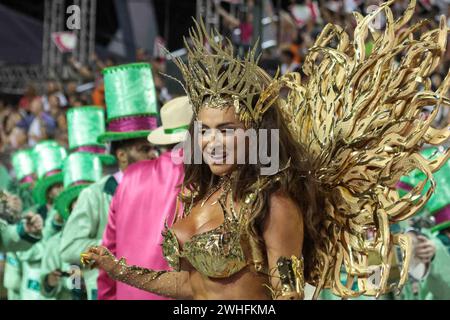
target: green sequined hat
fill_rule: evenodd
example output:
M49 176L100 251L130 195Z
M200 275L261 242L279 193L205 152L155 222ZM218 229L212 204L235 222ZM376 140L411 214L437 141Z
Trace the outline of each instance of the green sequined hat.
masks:
M62 171L63 161L67 154L65 149L55 143L49 142L38 143L34 148L33 151L36 163L38 180L33 190L33 197L36 204L43 205L47 203L46 194L48 189L55 184L59 183L63 183L63 178Z
M69 148L72 152L88 152L97 154L102 162L107 165L115 164L115 157L106 153L106 145L102 143L97 143L97 138L101 135L105 133L105 118L103 109L96 106L86 106L82 107L70 108L67 114Z
M421 214L433 215L450 205L450 162L448 161L436 172L433 175L436 185L434 192L421 211ZM405 194L420 182L426 179L426 175L419 170L415 169L407 176L400 177L399 192L402 197ZM422 150L421 154L425 159L430 160L441 154L441 151L434 147ZM427 182L423 191L425 193L430 187L430 182Z
M59 146L59 144L54 140L43 140L45 141L41 141L34 146L33 151L34 152L36 152L42 148L45 148L49 146Z
M35 170L36 172L34 154L32 149L27 149L25 150L21 150L14 153L11 160L12 164L16 177L16 179L19 183L21 187L26 188L30 186L35 181L36 177Z
M130 64L111 67L103 70L107 119L107 128L105 133L99 136L98 141L101 143L109 141L133 139L136 138L147 137L152 130L157 128L157 100L155 88L150 65L146 63L134 63Z
M91 183L95 182L101 179L102 175L102 164L100 158L95 154L84 152L76 152L69 155L64 161L63 169L64 181L64 191L61 192L55 200L55 207L60 215L66 220L69 216L71 211L71 205L76 199L81 191Z
M433 232L438 232L445 229L450 228L450 206L446 206L446 207L440 210L434 214L435 217L436 225L430 229Z

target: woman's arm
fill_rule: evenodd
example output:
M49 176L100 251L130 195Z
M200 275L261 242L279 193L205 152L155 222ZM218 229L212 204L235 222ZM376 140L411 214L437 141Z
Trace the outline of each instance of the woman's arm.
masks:
M180 272L168 271L157 271L136 266L128 266L124 258L118 260L111 254L107 248L99 246L89 248L88 252L82 255L82 263L88 263L93 267L97 267L104 270L112 279L122 282L134 287L156 294L176 299L192 299L193 296L189 280L189 273L184 271Z
M270 273L270 288L274 299L304 299L304 287L302 250L304 230L302 213L300 209L293 200L279 191L271 196L269 207L269 213L264 221L262 233L263 239L265 243Z

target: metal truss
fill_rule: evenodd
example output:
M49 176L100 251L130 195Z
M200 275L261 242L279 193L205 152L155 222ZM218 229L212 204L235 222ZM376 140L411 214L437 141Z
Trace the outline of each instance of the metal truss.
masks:
M44 83L44 69L42 65L35 65L27 66L19 65L17 66L5 66L0 68L0 90L2 93L13 94L18 95L23 94L27 84L32 83L39 89L43 89Z
M54 43L51 36L53 32L60 32L66 30L65 22L67 6L73 4L80 6L80 29L74 31L77 37L77 46L73 53L74 57L84 65L89 61L90 57L95 51L95 33L96 11L97 0L45 0L44 7L42 65L16 66L0 66L0 92L11 94L22 94L29 83L34 83L38 88L44 85L45 80L50 78L53 79L64 80L74 76L65 59L64 53L60 52Z

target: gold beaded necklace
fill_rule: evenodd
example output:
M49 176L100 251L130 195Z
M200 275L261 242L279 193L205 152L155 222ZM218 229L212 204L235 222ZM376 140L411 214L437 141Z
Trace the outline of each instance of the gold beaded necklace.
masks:
M231 187L231 177L230 175L221 176L216 186L211 189L202 201L201 203L201 207L205 206L204 205L210 198L213 194L222 188L223 190L222 194L218 197L218 199L226 195ZM216 200L210 205L214 205L218 202Z

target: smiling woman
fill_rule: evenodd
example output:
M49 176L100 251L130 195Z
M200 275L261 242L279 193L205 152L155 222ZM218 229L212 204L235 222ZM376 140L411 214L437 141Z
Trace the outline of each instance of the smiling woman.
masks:
M431 123L441 106L450 106L450 100L444 97L450 86L450 75L436 92L430 91L428 78L446 47L447 27L442 18L440 28L422 36L420 41L411 41L414 29L409 29L401 36L393 37L413 15L415 2L411 1L405 14L394 22L389 1L366 17L358 16L353 42L339 26L327 25L305 60L304 71L309 80L302 82L298 74L292 73L272 79L258 67L254 49L243 59L235 59L231 45L217 34L207 34L202 22L192 30L187 62L176 60L186 83L185 89L193 106L196 121L203 123L199 130L194 122L190 125L192 151L196 145L202 150L204 162L187 161L181 196L183 208L164 231L163 252L173 271L158 271L127 265L125 259L118 260L104 247L91 247L82 259L103 269L113 278L144 290L170 297L183 299L303 299L306 281L316 287L314 298L325 288L331 288L333 293L345 297L364 295L378 296L404 284L411 252L406 235L390 235L389 224L408 218L417 212L432 192L423 192L424 182L402 198L397 195L396 184L400 177L414 168L422 170L429 180L450 155L450 151L432 161L425 160L416 152L423 143L439 144L450 136L450 131L431 128ZM266 161L238 163L239 156L249 159L253 152L250 141L239 139L250 130L276 130L276 149L257 140L257 149L267 148L272 162L279 161L279 171L270 175L261 174ZM382 11L386 12L386 32L369 29L376 41L370 56L366 56L364 45L371 21ZM388 283L391 259L396 251L399 246L402 254L401 278L397 284ZM428 119L420 117L423 105L436 106ZM373 268L380 269L380 281L372 284ZM405 54L399 63L394 63L399 53ZM342 271L347 278L343 284ZM412 132L411 123L417 124Z
M194 154L185 166L184 192L181 196L184 209L164 232L163 253L176 272L164 274L155 273L146 274L154 279L151 291L177 298L212 299L235 299L303 298L303 255L312 252L309 248L313 242L315 226L319 220L314 182L307 175L307 158L300 145L295 142L282 117L280 108L272 107L277 105L278 88L272 87L270 77L257 66L252 52L247 60L236 60L231 51L224 51L208 37L216 52L211 54L204 50L202 42L199 38L195 50L189 55L190 63L202 55L205 62L196 64L204 70L216 70L215 79L222 79L222 86L204 83L209 89L198 98L193 91L200 90L193 84L208 80L196 74L198 81L189 81L184 65L179 65L185 76L196 116L190 127L191 141L191 150L199 147L203 156L203 163L195 163ZM144 286L143 279L136 278L133 270L145 274L145 270L127 266L122 259L121 263L111 265L111 276L117 277L130 284ZM269 176L261 175L261 169L271 163L249 162L251 152L258 152L260 148L267 149L273 161L282 169ZM277 144L276 149L260 145L263 139L252 140L246 133L250 130L277 130L278 134L269 145ZM109 253L103 248L93 248L89 259ZM196 37L207 37L202 25L197 25ZM293 276L281 285L281 272ZM243 163L238 162L239 157L244 159Z
M198 138L198 143L202 151L205 161L210 167L213 174L221 176L227 172L231 172L237 163L237 151L238 147L237 142L236 129L243 127L236 116L232 107L222 110L206 107L200 113L198 119L201 121L202 129Z

